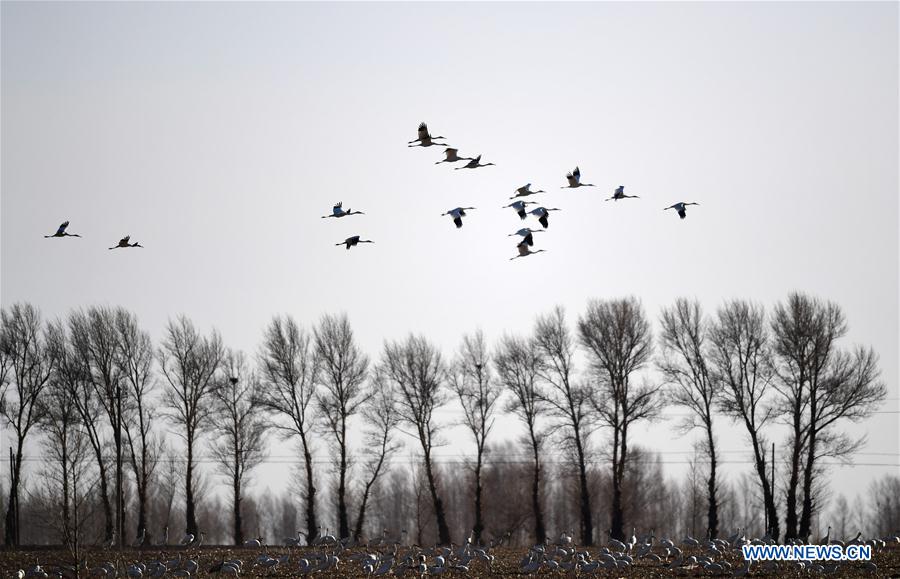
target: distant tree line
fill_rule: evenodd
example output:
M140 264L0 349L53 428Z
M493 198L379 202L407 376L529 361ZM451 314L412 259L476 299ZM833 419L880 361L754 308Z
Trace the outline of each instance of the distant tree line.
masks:
M251 536L278 543L294 537L308 542L328 528L343 538L383 537L422 544L507 537L520 543L543 542L565 530L586 545L631 534L633 528L714 537L738 527L777 539L809 539L826 500L828 459L849 460L865 441L849 437L841 426L871 416L887 395L873 348L840 344L848 325L838 304L795 292L769 310L748 300L731 300L707 315L696 300L679 299L659 313L657 333L638 298L592 300L571 327L562 307L538 316L530 335L503 335L491 345L480 331L464 336L457 351L447 358L425 335L387 341L374 360L361 350L346 315L326 315L307 328L289 316L275 316L266 327L258 351L250 354L228 348L216 330L202 334L186 316L171 320L157 345L124 308L92 307L71 311L65 319L45 321L36 307L21 302L2 309L0 332L0 411L11 434L10 476L3 486L5 544L102 542L111 545L177 543L184 532L215 542L240 544ZM668 480L658 453L632 444L635 424L659 419L667 404L682 408L676 430L699 432L688 478ZM297 450L289 490L281 496L247 493L255 467L266 461L273 438L291 441ZM867 515L851 524L876 534L900 529L899 476L872 482L869 503L854 509ZM716 424L742 430L753 470L729 482L722 478ZM460 423L471 438L472 455L463 461L439 461L434 450L446 442L444 429ZM503 413L521 424L519 439L499 439L493 427ZM41 457L26 478L26 441ZM774 473L770 448L774 441L785 459ZM461 422L442 420L439 411L456 406ZM846 519L850 510L840 496L833 516ZM787 426L787 440L774 440L773 427Z

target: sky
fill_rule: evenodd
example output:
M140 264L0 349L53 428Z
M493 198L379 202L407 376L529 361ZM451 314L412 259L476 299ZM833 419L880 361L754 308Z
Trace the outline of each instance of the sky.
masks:
M506 332L528 333L536 315L562 304L572 324L590 299L638 295L652 320L679 296L696 297L710 313L731 297L747 298L771 306L796 289L836 301L844 308L851 328L844 345L869 344L878 352L889 398L881 412L850 431L869 440L855 467L833 469L832 491L853 497L865 480L900 470L900 398L898 368L898 5L894 3L1 3L0 118L0 303L32 302L51 319L90 304L121 305L135 312L157 342L168 320L184 312L205 332L217 327L228 346L255 353L264 327L274 314L289 313L308 326L326 312L347 312L363 348L376 360L385 340L422 332L451 356L463 334L481 328L491 342ZM534 246L547 252L514 261L516 239L506 236L525 225L506 204L516 188L529 182L548 193L530 198L560 209ZM672 420L634 429L634 442L661 450L671 476L680 476L695 435L677 436ZM440 161L442 148L407 148L421 121L466 156L480 155L494 167L457 171ZM726 477L750 471L741 431L723 420L718 427L722 449L734 458ZM445 456L469 452L464 430L448 429ZM562 190L566 173L577 165L592 188ZM442 213L457 206L474 206L460 231ZM366 215L322 220L337 200ZM65 219L82 238L44 239ZM684 221L663 208L679 201L697 202ZM261 466L269 485L284 485L283 466ZM376 242L347 250L334 244L356 234ZM500 420L496 439L518 436L514 421ZM126 234L145 249L107 251ZM637 199L604 203L617 185ZM450 407L438 416L450 423L458 416Z

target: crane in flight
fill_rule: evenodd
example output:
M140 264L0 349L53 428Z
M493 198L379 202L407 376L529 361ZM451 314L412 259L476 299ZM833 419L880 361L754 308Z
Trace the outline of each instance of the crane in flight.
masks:
M51 235L45 235L44 238L61 237L71 236L72 237L81 237L80 235L76 234L67 233L66 230L70 222L67 220L60 225L55 233Z
M356 246L361 243L374 243L374 241L368 240L362 240L359 235L346 238L343 242L334 244L337 246L345 245L347 250L348 250L352 247Z
M624 193L624 185L621 185L615 189L615 191L611 197L606 199L605 201L613 200L617 201L621 199L632 198L639 198L639 196L634 196L628 195Z
M142 248L143 246L136 242L132 243L129 243L130 235L119 240L118 244L116 246L108 248L110 250L121 248L131 248L135 247Z
M541 249L532 251L527 243L524 240L517 245L517 249L520 254L509 259L511 260L522 257L527 257L527 256L546 251L547 250Z
M526 219L527 215L526 210L526 206L530 204L538 204L532 201L527 201L517 200L512 203L506 206L501 207L504 208L513 208L517 213L521 220Z
M418 138L415 140L407 142L409 147L428 147L434 145L445 146L448 144L434 142L435 139L443 139L443 136L431 136L428 130L426 122L421 122L418 128ZM418 145L412 143L419 143Z
M531 195L546 192L542 190L531 191L531 183L529 183L515 190L516 194L509 199L514 199L520 197L525 197Z
M458 207L445 212L440 216L451 216L456 227L460 229L463 225L462 218L466 216L466 211L477 209L473 207Z
M495 164L491 163L480 164L481 156L480 153L477 157L469 161L465 166L459 167L455 167L454 170L465 169L473 169L481 167L492 166Z
M544 232L544 230L534 230L530 228L521 228L516 232L507 236L513 236L518 235L523 237L522 243L523 242L530 246L533 246L533 233L537 233Z
M681 219L686 219L686 207L689 205L699 205L699 203L689 202L691 203L679 202L667 207L663 210L675 209Z
M332 214L330 215L322 216L322 218L339 218L351 215L360 214L365 214L360 211L352 211L348 208L347 210L343 210L342 206L342 202L337 202L333 207Z
M581 183L580 179L581 179L580 169L576 166L574 170L566 175L566 178L569 184L565 187L560 188L576 188L586 186L596 186L593 184L585 183Z
M550 211L557 211L561 209L557 208L546 208L542 206L528 212L538 218L539 222L545 230L549 224L548 220Z
M463 160L467 160L471 161L473 159L469 157L462 157L458 156L458 149L449 147L444 150L445 155L445 159L437 162L434 164L439 164L449 162L451 163L456 162Z

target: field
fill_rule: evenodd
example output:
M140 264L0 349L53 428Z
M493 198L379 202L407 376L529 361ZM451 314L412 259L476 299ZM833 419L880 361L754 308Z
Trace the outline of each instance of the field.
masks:
M82 572L81 577L97 576L92 574L103 562L118 563L119 576L128 576L124 570L130 565L140 561L148 565L155 560L169 561L176 559L196 561L199 569L192 577L213 577L219 574L209 572L210 568L224 560L239 559L244 563L240 576L299 577L297 562L322 549L273 547L268 549L268 555L277 558L289 555L289 562L269 569L251 568L251 564L263 554L263 550L258 548L242 549L212 546L187 550L127 549L118 554L104 549L92 548L86 554L87 572ZM52 577L61 575L52 573L61 569L60 564L73 560L65 551L49 548L26 548L0 551L0 578L16 578L19 570L27 570L38 564ZM472 560L467 572L447 569L440 574L445 577L467 577L471 578L492 577L522 577L526 574L520 571L520 562L527 550L520 548L498 548L491 551L495 558L489 568L486 561ZM841 577L900 577L900 547L895 546L874 554L873 560L879 568L875 573L861 569L859 564L844 564L833 575ZM675 572L645 561L638 561L633 568L622 570L599 570L591 575L603 577L628 577L715 576L696 567L692 570L685 569ZM318 577L330 578L349 577L367 577L359 560L366 552L360 549L341 552L337 568L313 573ZM790 570L783 563L778 572L765 574L760 571L752 570L749 576L800 576L799 572ZM576 577L573 571L541 571L537 576ZM742 564L737 553L727 555L729 562L736 567ZM407 548L399 548L398 559L409 553ZM694 552L685 551L685 556L701 554L699 549ZM429 567L436 563L432 556L427 558ZM411 570L404 574L408 577L418 576ZM70 569L62 576L74 576ZM598 548L590 548L590 552L595 555ZM166 577L178 575L166 573ZM377 553L373 548L368 552ZM152 576L148 571L144 576Z

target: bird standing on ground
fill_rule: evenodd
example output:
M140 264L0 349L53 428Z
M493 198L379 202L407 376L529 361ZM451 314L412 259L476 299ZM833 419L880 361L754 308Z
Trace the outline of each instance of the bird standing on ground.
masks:
M434 145L446 146L446 143L437 143L433 141L436 139L441 139L445 137L441 136L431 136L428 130L426 123L422 122L418 128L418 138L408 143L408 147L428 147ZM417 145L412 143L420 143Z
M664 210L675 209L681 219L686 219L686 206L691 205L699 205L699 203L689 202L691 203L679 202L671 206L664 208Z
M67 233L66 230L70 222L67 220L60 225L55 233L51 235L45 235L44 238L59 237L64 237L68 236L75 237L81 237L80 235L76 234Z
M548 220L550 211L557 211L561 209L557 208L546 208L542 206L537 208L530 211L529 213L537 217L539 222L543 228L547 228L549 224Z
M120 239L117 245L113 247L107 248L110 250L121 248L126 248L137 247L141 248L144 247L137 242L129 244L130 236L125 236L124 238Z
M543 230L533 230L529 228L521 228L516 232L507 236L511 236L518 235L523 237L523 242L530 246L533 246L533 233L537 233L544 232Z
M527 215L525 209L527 205L532 204L537 204L536 202L528 201L517 200L510 204L501 208L513 208L517 213L521 220L525 219Z
M531 191L531 183L529 183L515 190L516 194L509 199L514 199L518 197L523 197L535 194L542 193L546 193L543 190Z
M527 243L523 239L523 241L516 245L519 255L509 259L512 260L522 257L527 257L527 256L546 251L547 250L541 249L536 251L532 251Z
M458 157L458 149L449 147L444 150L445 155L445 159L437 162L434 164L439 164L449 162L451 163L456 162L463 160L467 160L471 161L473 159L469 157Z
M347 250L361 243L374 243L374 241L368 240L362 240L359 235L358 235L347 238L342 242L334 244L337 246L345 245Z
M461 167L455 167L454 170L467 169L473 169L481 167L492 166L495 164L491 163L480 164L480 160L482 155L479 154L477 157L469 161L465 166Z
M639 198L638 196L634 196L628 195L624 193L624 185L620 185L615 191L611 197L606 199L605 201L613 200L616 201L627 198Z
M342 202L337 202L333 207L333 211L331 215L322 216L322 218L340 218L346 216L358 214L365 214L360 211L352 211L348 208L347 210L343 210L342 206Z
M461 228L463 225L462 218L466 216L466 211L477 209L473 207L458 207L453 209L442 214L441 216L445 216L450 215L453 219L453 221L457 228Z
M563 188L576 188L586 186L596 186L593 184L585 183L581 183L580 180L581 175L579 167L576 166L574 170L566 175L566 178L569 183L567 187L560 187Z

